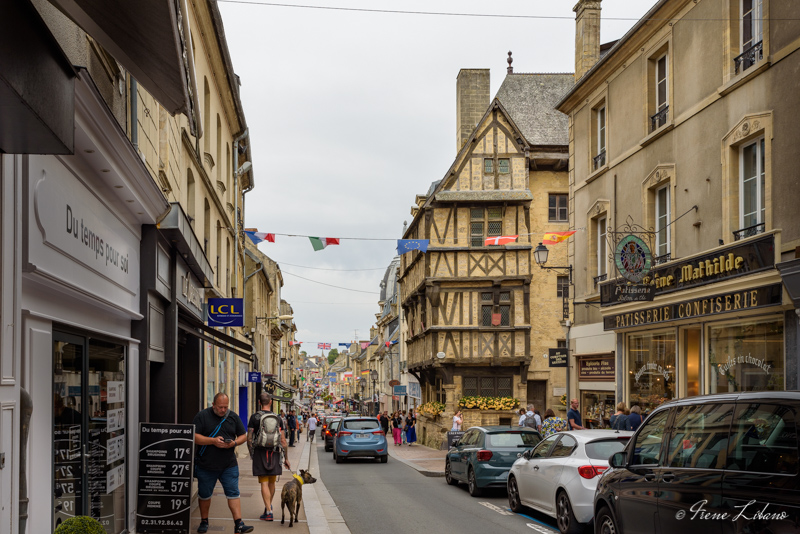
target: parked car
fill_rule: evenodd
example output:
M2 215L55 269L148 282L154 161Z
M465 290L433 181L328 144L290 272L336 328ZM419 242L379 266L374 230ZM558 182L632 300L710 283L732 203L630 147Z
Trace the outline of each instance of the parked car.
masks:
M523 449L531 449L541 441L541 436L536 430L526 427L487 426L470 428L464 434L447 452L445 467L445 479L448 484L456 485L460 482L467 482L470 495L476 497L481 495L484 488L491 487L505 487L509 470Z
M379 422L373 417L346 417L340 420L333 444L333 457L336 463L342 463L346 458L373 457L384 463L388 463L388 454L387 441Z
M654 410L632 437L625 450L614 454L609 461L611 468L600 477L594 502L596 533L626 533L653 532L654 525L659 525L662 533L683 533L796 532L800 523L800 485L797 423L800 410L800 392L772 392L763 391L687 398L663 404Z
M329 452L333 450L333 446L335 435L341 420L340 418L331 417L328 421L327 428L323 431L324 447L325 452Z
M612 454L622 451L633 433L613 430L576 430L553 434L539 443L534 449L526 451L514 463L509 472L507 486L510 508L515 512L519 512L523 506L528 506L555 518L559 530L563 533L574 533L582 531L593 519L593 500L599 477L608 467L608 459Z

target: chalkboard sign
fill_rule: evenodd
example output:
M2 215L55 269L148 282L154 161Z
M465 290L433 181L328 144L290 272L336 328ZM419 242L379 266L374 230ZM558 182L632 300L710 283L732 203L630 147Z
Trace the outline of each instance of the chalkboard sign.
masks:
M460 439L465 432L463 431L447 431L447 444L448 448L452 447L454 443Z
M136 531L140 533L175 532L188 533L190 529L191 503L191 488L193 469L194 447L194 425L184 425L149 423L140 423L139 441L138 498Z

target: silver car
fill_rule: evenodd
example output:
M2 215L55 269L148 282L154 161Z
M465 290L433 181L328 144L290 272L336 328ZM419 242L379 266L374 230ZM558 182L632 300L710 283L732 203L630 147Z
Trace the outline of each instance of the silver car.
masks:
M593 519L593 501L599 475L609 467L608 458L615 453L622 451L633 432L610 430L577 430L557 433L540 442L535 448L526 451L514 462L508 475L507 486L510 507L515 512L521 511L521 506L528 506L555 518L559 529L563 533L578 533Z

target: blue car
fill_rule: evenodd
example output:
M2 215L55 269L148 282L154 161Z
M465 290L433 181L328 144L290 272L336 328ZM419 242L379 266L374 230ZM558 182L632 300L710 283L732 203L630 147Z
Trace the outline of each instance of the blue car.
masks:
M333 456L336 463L341 463L348 458L359 458L370 457L379 459L381 463L388 463L388 450L386 437L377 419L364 417L344 417L340 423L334 441Z
M448 451L445 466L445 479L448 484L455 485L465 481L468 485L469 493L474 497L481 496L483 488L494 487L506 487L509 470L517 459L523 452L536 446L541 440L541 436L536 430L526 427L495 426L471 427Z

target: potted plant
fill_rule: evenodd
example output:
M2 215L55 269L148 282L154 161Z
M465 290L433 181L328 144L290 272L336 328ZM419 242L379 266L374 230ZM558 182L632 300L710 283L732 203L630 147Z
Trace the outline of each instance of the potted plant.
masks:
M106 531L99 521L89 516L76 516L66 520L59 525L54 532L54 534L106 534Z

